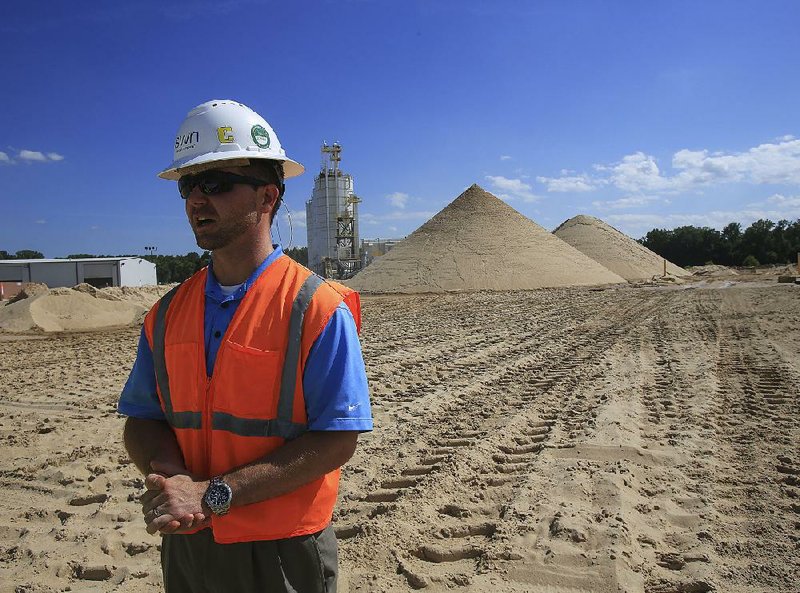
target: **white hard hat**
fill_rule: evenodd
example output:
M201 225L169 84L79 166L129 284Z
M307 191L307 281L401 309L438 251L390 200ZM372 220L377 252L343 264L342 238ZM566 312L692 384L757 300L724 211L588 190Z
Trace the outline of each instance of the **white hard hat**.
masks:
M174 156L172 164L158 175L163 179L178 180L183 170L218 161L249 159L265 159L282 161L285 179L303 174L304 166L287 157L273 129L263 118L247 106L231 100L212 100L197 106L189 112L179 129L174 143Z

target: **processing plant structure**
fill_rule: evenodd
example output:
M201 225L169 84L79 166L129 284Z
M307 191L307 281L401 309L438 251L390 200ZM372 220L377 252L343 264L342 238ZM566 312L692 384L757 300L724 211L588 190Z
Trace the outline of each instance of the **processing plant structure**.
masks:
M316 177L311 199L306 202L306 213L308 256L308 267L325 278L345 279L354 275L362 266L362 258L359 247L358 205L361 201L355 194L353 188L353 177L340 169L342 146L335 142L331 146L324 142L321 149L322 159L320 172Z

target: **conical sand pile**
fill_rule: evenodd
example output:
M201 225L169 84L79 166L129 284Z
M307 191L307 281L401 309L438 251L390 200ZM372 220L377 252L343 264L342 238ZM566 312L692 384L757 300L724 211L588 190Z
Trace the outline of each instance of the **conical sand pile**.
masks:
M348 282L351 287L364 292L396 292L405 293L471 290L518 290L551 287L622 283L623 279L556 237L477 185L473 185L437 214L389 252L372 263Z
M664 259L629 237L597 218L585 215L578 215L564 222L553 233L567 243L627 280L632 281L650 279L654 276L661 276L664 271ZM667 261L666 268L667 273L674 276L690 276L689 272Z

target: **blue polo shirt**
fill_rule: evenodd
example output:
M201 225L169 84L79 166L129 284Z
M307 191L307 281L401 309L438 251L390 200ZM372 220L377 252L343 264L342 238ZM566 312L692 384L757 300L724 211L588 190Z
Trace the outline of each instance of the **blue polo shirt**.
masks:
M353 315L343 302L337 309L311 348L303 374L304 399L306 404L309 430L318 431L338 430L355 431L370 431L373 426L364 364ZM213 274L213 264L209 266L205 291L204 330L207 374L211 377L219 347L229 324L248 289L283 252L280 246L274 245L274 250L243 284L227 297ZM139 341L136 360L119 400L118 409L120 414L139 418L165 420L157 393L152 351L142 329Z

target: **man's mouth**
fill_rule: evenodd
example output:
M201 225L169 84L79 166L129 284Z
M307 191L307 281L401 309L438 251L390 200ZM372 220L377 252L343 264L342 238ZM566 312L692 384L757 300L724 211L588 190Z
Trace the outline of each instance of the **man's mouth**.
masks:
M202 217L196 217L195 221L195 225L197 228L201 228L215 222L212 218L204 217L200 216Z

